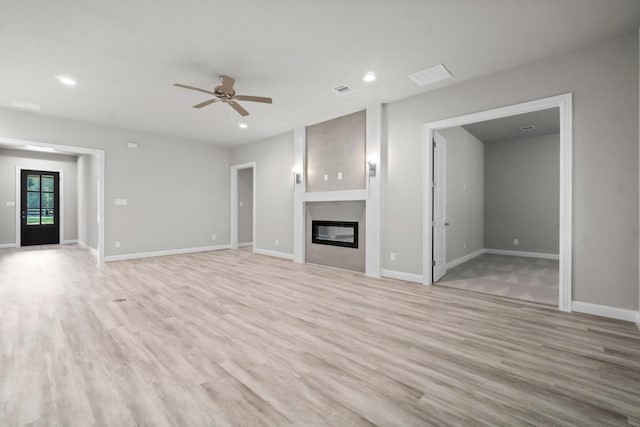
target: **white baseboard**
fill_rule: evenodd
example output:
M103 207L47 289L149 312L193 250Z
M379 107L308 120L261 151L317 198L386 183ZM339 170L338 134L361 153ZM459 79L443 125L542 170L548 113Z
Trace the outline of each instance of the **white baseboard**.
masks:
M262 249L254 247L253 252L257 254L265 255L289 260L293 260L293 254Z
M64 245L74 244L78 244L80 242L76 239L72 239L66 240L66 239L61 243Z
M578 301L572 301L571 306L571 310L575 312L600 316L620 320L632 322L636 323L640 323L640 312L632 310L613 307Z
M396 271L383 269L381 271L381 275L384 277L411 282L423 284L423 276L418 274L414 274Z
M238 243L238 246L239 248L244 247L248 247L253 246L253 242L247 242L243 243Z
M485 249L480 249L464 256L454 260L447 263L446 267L449 269L468 261L476 257L485 253Z
M98 256L98 250L81 241L79 241L77 242L78 246L82 247L86 249L93 255L96 257Z
M190 248L171 250L150 252L142 253L138 253L119 255L107 256L104 258L104 262L108 262L135 259L164 256L185 254L201 252L221 250L230 248L228 244L226 245L208 246L206 247Z
M18 246L14 243L8 243L6 244L0 244L0 249L12 248L16 248Z
M483 253L499 255L515 256L537 258L546 259L559 260L559 254L544 253L532 252L509 250L489 249L485 248Z

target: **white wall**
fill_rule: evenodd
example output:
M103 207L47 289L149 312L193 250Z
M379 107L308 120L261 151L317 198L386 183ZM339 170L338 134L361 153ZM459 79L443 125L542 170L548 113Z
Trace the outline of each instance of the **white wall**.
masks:
M256 184L254 189L256 200L255 215L254 248L259 249L292 254L293 249L293 132L237 147L231 150L231 165L252 162L256 161Z
M253 242L253 168L247 168L238 170L238 241L240 244Z
M446 219L450 225L446 229L446 261L450 262L484 248L484 144L462 127L455 127L439 131L446 141Z
M182 139L61 119L4 109L0 109L0 137L4 137L82 147L101 149L105 151L106 177L105 233L106 255L110 256L204 247L229 243L229 149ZM129 206L114 206L115 198L126 198ZM139 149L126 148L130 140L139 143ZM120 249L113 248L115 241L121 241ZM217 240L212 242L211 235L217 235Z
M97 187L98 181L98 166L96 156L84 155L80 155L77 162L78 168L77 186L78 190L78 241L97 250L98 248L98 229L98 191Z
M16 196L16 166L25 169L57 171L63 171L63 179L64 233L63 240L78 240L77 197L77 158L74 156L0 148L0 245L16 244L16 208L6 206L6 202L12 201L17 203Z
M574 93L573 126L574 143L573 166L574 215L573 268L573 296L575 300L634 310L638 308L638 193L638 34L634 32L562 55L542 60L388 104L386 121L388 132L388 175L384 184L383 241L384 269L414 274L422 274L422 176L423 124L442 119L569 92ZM389 261L389 252L397 252L396 262Z
M485 143L485 210L484 239L486 248L555 254L559 254L560 140L559 134L551 134L514 140ZM514 245L513 239L518 239L518 245Z

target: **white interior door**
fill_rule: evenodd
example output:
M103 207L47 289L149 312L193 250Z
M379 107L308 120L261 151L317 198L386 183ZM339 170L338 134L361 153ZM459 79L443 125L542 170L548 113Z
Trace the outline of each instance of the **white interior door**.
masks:
M446 163L446 141L439 132L435 132L433 144L433 184L432 188L433 202L432 225L433 223L433 282L436 282L444 276L447 272L446 263L446 228L448 224L446 221L446 177L445 173Z

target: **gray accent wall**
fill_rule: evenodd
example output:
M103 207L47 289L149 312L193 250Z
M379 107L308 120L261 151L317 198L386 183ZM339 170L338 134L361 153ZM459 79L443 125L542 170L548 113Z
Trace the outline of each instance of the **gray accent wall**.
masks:
M64 235L63 240L78 240L77 157L58 154L0 148L0 244L16 244L16 206L6 206L6 202L16 202L16 165L22 169L29 169L51 171L63 170Z
M439 131L446 141L446 218L450 225L446 229L446 261L451 262L484 248L484 224L485 170L484 159L485 145L462 127L455 127Z
M366 132L366 110L358 112L306 127L306 191L310 192L366 189L366 173L365 160L366 144L365 140ZM342 173L342 179L338 179L338 173ZM323 180L326 174L327 180Z
M555 254L559 254L559 185L560 175L559 144L560 140L559 133L507 141L485 143L485 216L484 239L486 248ZM513 243L513 239L518 239L518 246Z
M518 67L460 83L388 104L386 108L386 124L388 131L388 161L386 179L383 185L384 196L383 227L383 268L407 273L422 274L422 203L422 181L423 125L429 122L569 92L573 93L573 298L580 301L633 310L638 309L638 131L638 32L633 32L556 56L524 64ZM389 252L396 252L396 262L389 260Z
M98 249L98 196L97 191L98 179L98 170L97 157L90 155L80 155L77 162L78 170L77 172L78 176L78 241L94 249Z
M254 188L256 200L256 217L254 235L254 248L289 254L293 254L293 201L294 181L292 168L294 159L293 146L293 131L285 134L233 148L231 152L231 165L252 162L256 161L256 187Z
M106 179L106 204L105 241L106 255L125 255L158 251L208 247L214 245L229 244L229 148L177 138L56 118L4 109L0 109L0 136L4 137L65 145L100 149L105 151ZM115 198L126 198L128 206L114 206ZM127 143L133 141L138 143L138 149L127 148ZM121 242L121 248L113 247L116 240Z
M366 210L364 201L346 201L342 202L318 202L306 203L305 208L305 252L306 262L340 268L360 272L365 272L365 244ZM357 221L359 226L358 235L358 248L342 247L312 243L312 220L341 221Z
M240 244L253 242L253 168L239 169L238 172L238 243Z

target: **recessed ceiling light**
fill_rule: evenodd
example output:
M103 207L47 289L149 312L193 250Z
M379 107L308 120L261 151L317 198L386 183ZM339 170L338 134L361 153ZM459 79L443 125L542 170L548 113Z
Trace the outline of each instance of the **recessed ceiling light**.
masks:
M239 128L244 129L245 129L249 126L245 123L239 123Z
M76 81L71 77L62 75L59 75L55 77L63 84L67 86L74 86L76 85Z
M369 72L364 75L363 80L366 82L372 82L376 80L376 76L375 73L371 72Z

